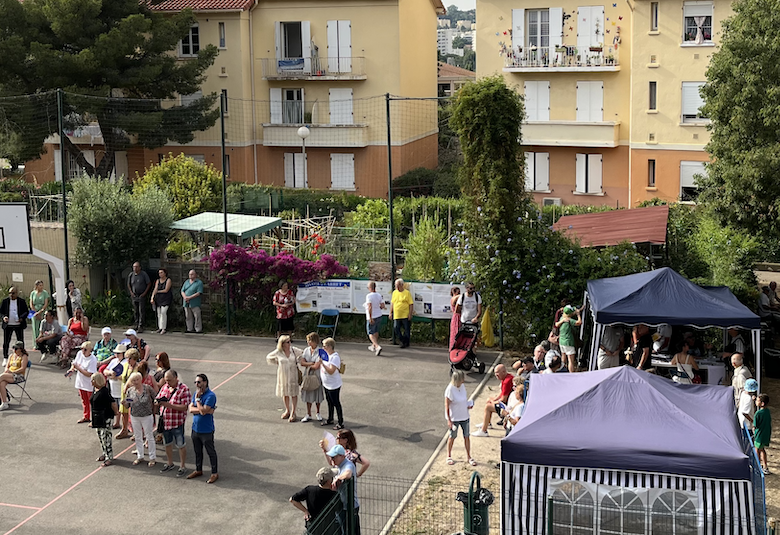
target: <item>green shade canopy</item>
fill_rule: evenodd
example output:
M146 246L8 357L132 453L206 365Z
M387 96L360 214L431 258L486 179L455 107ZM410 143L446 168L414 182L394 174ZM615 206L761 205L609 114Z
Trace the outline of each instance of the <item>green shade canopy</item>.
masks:
M282 218L237 214L227 214L228 234L235 236L242 239L262 234L280 226L282 222ZM215 233L224 234L224 214L216 212L204 212L193 216L173 222L170 227L175 230Z

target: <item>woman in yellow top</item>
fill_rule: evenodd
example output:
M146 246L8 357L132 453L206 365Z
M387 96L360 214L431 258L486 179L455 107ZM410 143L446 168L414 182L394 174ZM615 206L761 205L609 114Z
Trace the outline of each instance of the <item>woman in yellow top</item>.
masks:
M4 373L0 374L0 412L9 408L8 402L7 385L21 382L24 378L25 371L28 364L28 354L24 347L24 342L18 340L13 346L13 352L8 359Z
M124 403L128 387L130 386L128 380L131 374L137 371L138 363L140 359L140 354L138 350L134 348L129 348L125 355L127 362L125 363L123 372L120 378L122 383L121 397L119 407L121 418L122 427L120 431L115 437L117 440L129 437L131 434L129 430L130 418L130 414L129 407Z

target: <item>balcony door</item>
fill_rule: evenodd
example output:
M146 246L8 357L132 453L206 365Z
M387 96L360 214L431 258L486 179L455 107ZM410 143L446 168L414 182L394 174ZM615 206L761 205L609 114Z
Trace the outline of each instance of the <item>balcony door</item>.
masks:
M303 88L270 88L270 112L271 124L304 124L304 93Z
M276 21L275 26L275 46L278 72L300 72L311 73L312 68L311 49L311 30L309 21L296 21L286 22Z

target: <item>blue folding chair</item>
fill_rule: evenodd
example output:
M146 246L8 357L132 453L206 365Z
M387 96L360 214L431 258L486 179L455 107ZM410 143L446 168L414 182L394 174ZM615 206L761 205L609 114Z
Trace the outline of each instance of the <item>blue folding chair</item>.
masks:
M22 404L24 396L27 396L27 398L34 402L34 401L26 390L26 387L32 365L31 361L28 359L27 365L23 376L21 380L15 383L9 383L7 386L7 392L10 398L17 398L10 392L9 387L15 386L20 388L22 394L18 394L18 400L20 405Z
M319 335L319 329L332 329L331 337L335 338L336 329L339 321L340 313L338 309L325 309L321 311L317 324L317 331ZM331 319L333 322L329 323Z

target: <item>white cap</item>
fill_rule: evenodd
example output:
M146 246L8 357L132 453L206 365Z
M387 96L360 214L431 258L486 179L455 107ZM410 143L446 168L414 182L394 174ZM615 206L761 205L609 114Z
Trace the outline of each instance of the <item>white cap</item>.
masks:
M127 329L124 333L124 335L129 336L137 336L137 334L136 330L132 329Z
M111 328L109 327L104 327L101 332L101 334L111 334L112 332Z

